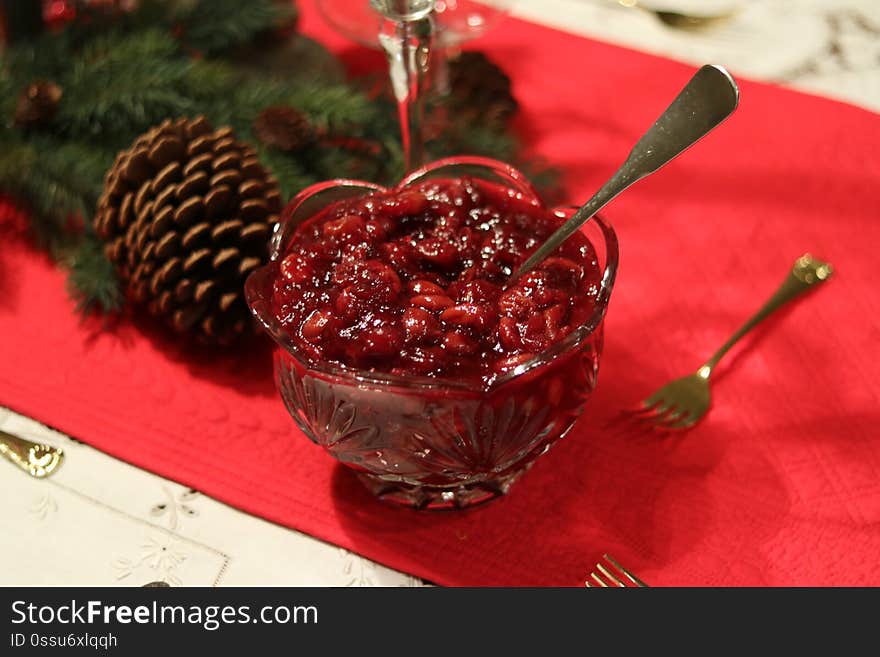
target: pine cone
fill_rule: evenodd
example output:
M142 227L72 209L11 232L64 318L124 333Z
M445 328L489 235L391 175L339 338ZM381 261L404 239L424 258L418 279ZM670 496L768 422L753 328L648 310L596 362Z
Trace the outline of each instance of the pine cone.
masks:
M256 136L264 145L288 152L299 150L314 141L316 134L307 117L297 109L287 106L274 106L264 109L254 120L253 129Z
M20 94L15 108L14 119L16 126L24 128L36 127L47 124L55 115L62 95L62 88L53 82L44 80L38 80L28 85Z
M508 75L482 52L474 51L465 51L449 63L449 80L452 103L461 111L473 113L475 118L500 128L505 125L518 109L518 104L511 91L511 81Z
M166 121L137 139L129 150L120 152L105 179L105 185L94 220L95 231L106 242L105 253L114 264L131 298L165 321L178 332L191 334L208 343L227 344L254 327L243 296L243 282L248 274L268 260L267 241L282 203L276 180L263 169L251 147L237 141L230 127L214 131L204 116L191 120Z

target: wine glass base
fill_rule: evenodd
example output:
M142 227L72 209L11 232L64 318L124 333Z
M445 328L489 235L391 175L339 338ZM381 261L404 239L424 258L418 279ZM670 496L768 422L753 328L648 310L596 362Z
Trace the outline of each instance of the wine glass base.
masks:
M510 487L531 465L531 463L524 466L478 483L455 486L438 486L414 485L396 481L389 481L377 475L366 473L357 473L358 479L380 500L394 504L421 510L451 510L474 506L490 501L507 493Z

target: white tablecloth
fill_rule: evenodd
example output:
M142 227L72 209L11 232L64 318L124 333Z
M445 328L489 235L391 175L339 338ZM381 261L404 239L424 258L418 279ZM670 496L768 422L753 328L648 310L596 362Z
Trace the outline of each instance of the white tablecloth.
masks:
M47 480L34 480L5 462L0 463L0 499L4 499L4 513L0 514L0 585L140 585L159 580L175 585L264 585L419 586L422 582L305 535L252 517L165 479L130 466L1 407L0 428L21 436L62 446L67 456L61 468ZM513 6L515 15L577 33L694 63L722 63L738 74L785 84L815 93L827 95L880 111L880 0L663 0L663 6L707 12L737 4L740 8L732 19L698 32L668 28L648 12L621 7L611 0L521 0Z

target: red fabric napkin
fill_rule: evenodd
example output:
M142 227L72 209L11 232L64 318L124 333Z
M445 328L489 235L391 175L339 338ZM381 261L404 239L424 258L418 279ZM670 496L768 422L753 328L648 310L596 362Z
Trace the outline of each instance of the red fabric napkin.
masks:
M119 458L199 489L238 508L328 540L386 564L447 585L580 585L601 553L609 551L651 585L880 585L880 363L876 252L880 198L880 117L851 106L743 80L741 107L731 120L680 159L615 202L606 214L619 231L623 263L607 320L607 340L598 389L576 428L515 485L506 498L466 512L421 513L376 503L346 471L297 432L271 383L269 353L213 355L185 349L148 324L80 322L64 291L63 274L19 240L4 240L0 273L0 402L71 434ZM564 169L571 200L584 200L624 158L629 148L694 71L684 65L509 19L479 44L511 72L523 110L519 122L536 152ZM693 370L776 288L795 258L808 249L836 265L835 279L772 321L722 366L713 385L715 407L704 423L685 436L663 439L606 425L610 417L665 381ZM305 16L304 29L359 61L371 61L320 24L312 11Z

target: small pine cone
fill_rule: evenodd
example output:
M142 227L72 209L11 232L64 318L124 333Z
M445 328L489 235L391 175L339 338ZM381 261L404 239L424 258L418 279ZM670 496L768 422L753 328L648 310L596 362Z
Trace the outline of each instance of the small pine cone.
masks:
M55 116L63 92L60 86L51 81L39 80L28 85L20 94L15 108L14 119L16 126L23 128L29 128L45 125Z
M511 81L508 75L482 52L465 51L449 63L449 82L452 103L461 111L468 112L496 127L503 127L518 109L518 104L511 91Z
M120 152L107 175L94 220L95 231L105 242L105 252L117 269L130 297L181 333L188 333L207 343L228 344L254 326L243 296L243 283L248 274L268 260L268 240L282 205L276 180L264 170L251 147L236 140L231 128L213 129L204 117L193 119L168 120L138 138L129 150Z
M288 152L300 150L314 141L316 136L316 132L306 116L297 109L287 106L273 106L265 109L254 120L253 127L254 133L263 145Z

